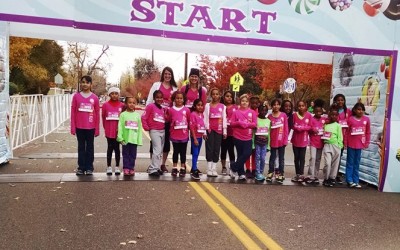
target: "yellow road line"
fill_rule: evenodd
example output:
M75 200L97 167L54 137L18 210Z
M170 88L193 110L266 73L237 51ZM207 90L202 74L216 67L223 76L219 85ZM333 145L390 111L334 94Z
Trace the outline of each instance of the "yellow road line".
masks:
M254 223L243 213L232 203L227 199L217 190L209 183L202 182L202 185L207 188L207 190L211 192L230 212L234 215L253 233L268 249L273 250L284 249L280 246L271 238Z
M247 249L261 249L249 236L246 232L245 233L241 227L231 218L229 216L223 209L219 207L217 203L202 189L198 183L194 182L189 182L189 183L193 188L200 196L226 225L232 232L241 242Z

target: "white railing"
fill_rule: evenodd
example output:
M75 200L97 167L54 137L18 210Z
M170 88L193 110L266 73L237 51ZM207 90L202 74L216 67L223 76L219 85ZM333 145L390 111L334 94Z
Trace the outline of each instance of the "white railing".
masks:
M50 133L56 129L70 117L70 112L72 95L68 94L62 95L24 95L10 96L9 110L10 118L10 144L11 150L17 149L17 148L43 136L43 140L46 141L46 135Z

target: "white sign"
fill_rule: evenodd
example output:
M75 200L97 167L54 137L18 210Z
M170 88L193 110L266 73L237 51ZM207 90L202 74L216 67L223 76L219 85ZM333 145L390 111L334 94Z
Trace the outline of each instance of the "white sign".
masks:
M59 74L57 74L54 78L54 82L57 84L63 84L63 77Z
M292 78L289 78L284 81L283 88L284 92L288 93L290 94L294 92L296 88L296 80Z

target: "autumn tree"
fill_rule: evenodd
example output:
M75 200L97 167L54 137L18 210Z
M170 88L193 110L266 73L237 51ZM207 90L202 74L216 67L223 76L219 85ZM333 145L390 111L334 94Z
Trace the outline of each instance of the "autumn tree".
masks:
M34 94L37 93L47 93L49 86L49 82L54 81L54 77L57 73L64 74L64 73L61 67L63 63L63 48L54 41L50 40L46 40L15 37L10 37L10 81L14 82L18 87L18 91L22 93Z

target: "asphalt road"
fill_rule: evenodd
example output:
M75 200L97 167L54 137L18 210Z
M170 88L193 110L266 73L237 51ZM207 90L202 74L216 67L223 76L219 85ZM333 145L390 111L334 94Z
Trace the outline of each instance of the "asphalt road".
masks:
M149 178L145 172L148 164L148 139L140 149L137 164L138 175L133 178L105 176L105 159L106 139L102 136L96 138L95 176L78 178L73 174L76 167L76 138L68 134L68 125L47 136L45 144L41 139L16 150L10 164L0 166L0 249L122 249L126 248L147 249L301 249L400 249L400 230L399 226L400 194L379 193L374 187L365 186L360 190L350 189L343 186L332 188L304 185L294 185L287 180L284 185L257 184L252 180L242 183L231 181L228 177L208 178L203 176L201 182L191 182L188 176L183 179L167 175L157 180ZM286 175L288 180L293 174L292 155L289 147L286 154ZM206 165L202 158L199 168L204 171Z

